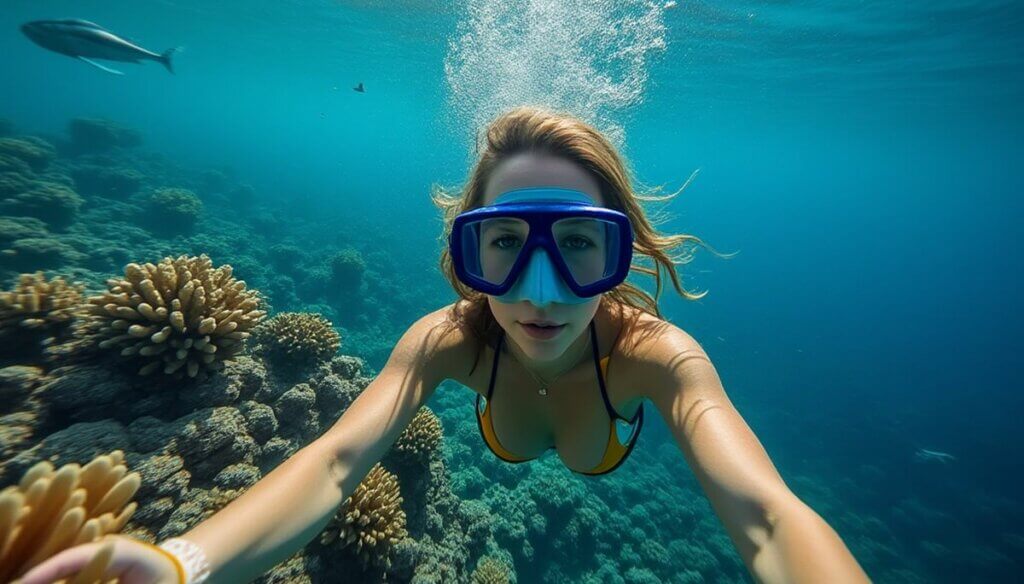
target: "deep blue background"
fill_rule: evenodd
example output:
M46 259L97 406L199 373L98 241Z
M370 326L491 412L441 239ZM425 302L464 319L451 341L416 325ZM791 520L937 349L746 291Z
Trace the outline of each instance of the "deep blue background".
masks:
M666 209L675 216L662 228L696 234L722 252L740 251L731 261L704 254L683 270L689 288L711 292L696 304L665 295L665 313L706 346L731 395L784 473L871 465L884 470L894 499L919 495L953 513L974 491L1008 496L1019 513L1022 488L1021 306L1022 144L1024 84L1024 6L1014 2L830 2L686 2L664 13L666 49L649 61L643 101L613 114L625 130L624 151L643 183L677 189L696 168L701 172L691 187ZM144 130L148 147L189 163L230 166L264 193L322 213L355 213L404 226L409 261L435 263L439 222L427 195L433 183L457 185L468 172L469 129L451 107L443 62L464 11L460 3L406 2L8 2L0 13L0 115L31 131L60 133L73 115L105 116ZM25 20L70 16L91 19L156 51L183 45L173 77L156 64L116 66L128 74L118 78L32 45L16 29ZM958 461L943 468L913 463L918 447L953 453ZM366 95L349 90L362 80Z

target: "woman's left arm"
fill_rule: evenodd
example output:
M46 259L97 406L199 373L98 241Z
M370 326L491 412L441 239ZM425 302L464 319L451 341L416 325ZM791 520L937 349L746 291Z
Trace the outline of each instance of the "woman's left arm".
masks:
M713 364L698 343L689 334L663 321L664 330L658 332L642 356L649 395L672 430L680 448L751 574L760 582L831 582L869 582L868 577L835 531L816 513L789 490L757 438L729 400Z

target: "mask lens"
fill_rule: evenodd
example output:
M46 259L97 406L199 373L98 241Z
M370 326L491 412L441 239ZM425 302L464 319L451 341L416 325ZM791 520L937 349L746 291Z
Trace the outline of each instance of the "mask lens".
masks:
M469 222L462 227L462 251L467 272L492 284L497 285L505 281L521 252L529 234L529 226L527 222L516 218L502 217Z
M577 284L583 286L591 285L613 276L616 268L621 238L619 225L602 219L586 218L566 218L555 222L552 228L552 234L562 257Z

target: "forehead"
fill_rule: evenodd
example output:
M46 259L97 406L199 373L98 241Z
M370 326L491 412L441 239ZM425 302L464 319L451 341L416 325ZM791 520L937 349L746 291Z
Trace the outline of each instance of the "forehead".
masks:
M508 191L521 188L548 186L572 189L585 193L599 206L605 206L597 180L580 165L567 159L544 153L532 152L524 152L509 157L498 164L486 184L482 203L484 206L492 204L499 195Z

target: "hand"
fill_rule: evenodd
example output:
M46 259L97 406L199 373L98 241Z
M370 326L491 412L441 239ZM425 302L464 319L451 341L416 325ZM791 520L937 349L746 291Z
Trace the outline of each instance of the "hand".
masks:
M170 558L150 545L130 537L113 535L109 536L98 542L76 546L61 552L33 568L20 579L20 584L49 584L55 581L75 575L89 562L100 548L110 541L114 542L113 554L104 573L103 582L116 576L121 584L180 584L177 568Z

